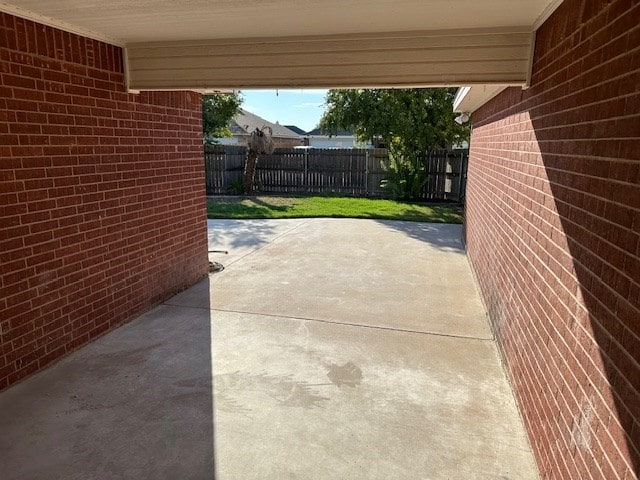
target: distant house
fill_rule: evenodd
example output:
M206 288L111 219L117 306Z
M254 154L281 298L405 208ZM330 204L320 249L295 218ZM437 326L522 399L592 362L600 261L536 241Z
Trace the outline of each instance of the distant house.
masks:
M371 144L367 142L362 142L357 139L353 133L345 130L338 131L335 135L330 136L324 133L320 128L317 128L306 133L304 140L304 144L310 147L321 148L371 148Z
M230 138L224 138L216 139L218 143L225 145L232 145L247 146L251 133L257 129L261 130L265 126L270 127L272 131L272 137L276 148L290 148L304 144L301 135L282 125L270 122L267 120L243 109L240 110L233 119L230 126L230 130L233 136Z

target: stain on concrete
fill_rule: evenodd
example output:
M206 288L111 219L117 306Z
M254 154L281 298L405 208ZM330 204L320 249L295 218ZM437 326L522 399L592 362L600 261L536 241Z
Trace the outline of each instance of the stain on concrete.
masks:
M361 369L352 362L348 362L343 365L331 364L328 368L327 376L333 384L339 387L343 385L354 387L360 384L363 377Z
M98 353L86 359L84 364L78 368L77 375L85 375L90 370L92 378L98 378L119 377L126 378L130 372L136 371L136 367L143 365L149 360L154 351L162 347L161 341L140 347L114 351L112 352ZM141 375L137 374L138 378Z
M120 407L126 403L124 400L107 402L104 398L98 398L91 393L85 393L81 395L73 394L69 396L69 408L61 411L56 412L56 416L63 416L75 414L79 412L91 412Z
M319 408L330 398L322 396L314 387L318 385L311 385L307 382L293 379L291 375L272 375L264 372L256 374L246 373L237 371L233 373L214 375L214 388L215 408L231 413L248 413L252 409L247 405L256 404L250 400L245 403L245 399L254 395L261 395L272 400L276 405L289 407L312 408Z

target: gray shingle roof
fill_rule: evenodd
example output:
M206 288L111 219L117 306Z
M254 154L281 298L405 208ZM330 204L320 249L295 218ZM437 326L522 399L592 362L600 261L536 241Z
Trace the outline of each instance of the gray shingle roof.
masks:
M308 133L306 132L300 128L294 125L285 125L285 127L291 130L299 135L304 136Z
M232 120L230 129L233 134L251 134L256 128L261 129L265 126L272 128L272 137L283 138L298 138L301 136L284 126L270 122L258 116L243 109L241 109Z

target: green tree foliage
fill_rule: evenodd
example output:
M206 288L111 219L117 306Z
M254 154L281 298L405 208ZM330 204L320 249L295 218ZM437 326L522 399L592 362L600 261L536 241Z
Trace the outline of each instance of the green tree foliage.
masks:
M242 94L240 92L232 94L203 95L202 100L203 134L208 137L230 137L231 133L229 129L230 122L238 111L243 101Z
M397 198L416 198L427 180L424 158L429 150L449 147L453 144L469 139L469 123L460 125L454 121L455 117L452 106L456 88L416 88L412 89L330 89L326 98L326 109L320 122L320 126L328 135L335 134L342 129L350 130L362 141L371 141L375 144L382 144L389 150L388 179L386 185Z

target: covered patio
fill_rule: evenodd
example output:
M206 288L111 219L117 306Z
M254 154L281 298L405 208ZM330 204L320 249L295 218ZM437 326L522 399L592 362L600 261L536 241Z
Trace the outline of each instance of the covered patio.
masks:
M543 480L631 480L640 472L640 94L640 2L631 0L273 0L268 2L123 0L11 0L0 3L0 336L1 474L105 478L100 472L167 472L190 463L193 477L210 470L214 442L220 469L252 469L250 456L261 456L265 472L290 453L301 466L320 451L343 468L396 438L400 421L414 429L416 446L398 442L388 466L380 455L368 468L392 469L440 465L421 447L444 438L449 458L464 472L492 446L482 468L511 469L517 454L502 455L499 441L476 444L492 423L516 435L506 384L490 383L502 376L494 345L498 348ZM269 225L233 240L248 256L224 259L229 267L207 286L190 287L207 276L207 244L200 94L238 88L372 87L460 87L454 111L472 116L472 128L465 202L464 247L492 328L488 329L476 295L459 294L443 304L460 272L438 271L440 261L415 269L416 258L465 258L447 233L381 224L388 240L371 247L369 226L348 246L335 231L293 230L272 243ZM255 440L239 453L232 451L241 428L260 440L252 425L266 427L255 405L265 406L283 426L273 433L312 450L274 450L278 445ZM335 436L322 436L319 427L338 424L326 412L361 427L362 452ZM196 372L218 373L224 399L213 419L212 388ZM398 286L380 269L390 257L410 280ZM400 379L379 373L401 372L421 390L403 392L405 404L396 398ZM258 260L291 240L279 263ZM466 426L459 422L475 411L489 422ZM255 355L240 358L235 351L249 351L242 338L255 342ZM456 384L468 389L469 397L446 397ZM448 413L448 423L432 424L431 412ZM313 265L319 279L310 287L304 279ZM167 323L163 314L182 311L188 316ZM117 405L101 401L113 397L113 384L123 396ZM298 391L315 400L296 405ZM313 255L326 240L330 251ZM124 427L114 438L113 419ZM197 466L183 457L208 459ZM264 326L259 335L246 325ZM429 363L444 357L450 364Z
M495 478L524 480L538 478L534 460L462 247L460 226L388 221L333 219L303 219L297 220L209 221L209 248L228 250L228 255L210 254L226 268L168 300L161 305L0 395L0 469L4 480L46 478L105 479L211 478L215 462L217 479L282 479Z

